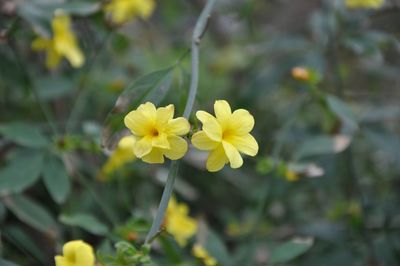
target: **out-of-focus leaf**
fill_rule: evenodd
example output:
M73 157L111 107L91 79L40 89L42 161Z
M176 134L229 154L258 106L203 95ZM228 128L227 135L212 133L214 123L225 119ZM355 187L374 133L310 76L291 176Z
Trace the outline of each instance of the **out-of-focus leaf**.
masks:
M49 144L48 139L43 135L39 129L32 125L26 123L18 122L11 122L13 123L1 124L0 127L0 133L3 137L12 141L20 145L33 148L39 148L44 147Z
M62 161L55 157L51 157L46 160L46 165L43 170L43 180L46 187L53 199L58 203L63 203L67 197L70 191L70 182L68 174Z
M36 81L36 85L37 91L40 97L40 99L45 100L49 100L57 98L63 96L72 90L74 85L70 78L69 79L57 76L57 77L50 76L50 77L41 78Z
M341 152L346 149L349 145L351 140L350 137L343 135L338 135L333 137L325 136L318 136L311 139L303 143L295 153L294 158L298 160L305 157L320 155L327 154L337 153Z
M0 224L2 223L5 218L7 211L3 203L0 202Z
M81 214L65 215L61 215L59 218L60 222L70 226L77 226L93 234L100 235L105 235L107 234L109 230L108 230L107 226L102 223L95 217L91 215L85 214Z
M98 3L91 2L85 1L63 1L63 2L56 4L48 3L47 2L46 7L50 12L54 12L55 10L59 9L63 10L66 14L85 16L90 15L100 10L101 5Z
M207 232L207 238L205 246L206 249L212 257L213 257L218 261L219 265L232 265L231 261L231 257L224 243L218 235L214 232L210 230L210 231Z
M31 255L43 265L47 264L46 258L43 252L39 247L38 249L37 243L33 241L31 237L24 232L20 227L14 226L6 226L2 232L2 233L6 239L12 243L18 248L22 250L24 252ZM0 265L3 266L1 259L0 261ZM10 264L13 265L17 265L15 264Z
M170 87L175 66L167 68L150 73L141 77L126 88L118 98L115 105L107 117L105 123L102 133L102 138L101 143L104 148L111 150L120 137L118 133L123 127L123 119L127 112L137 108L139 104L149 101L156 105L162 101Z
M16 193L20 192L34 184L39 178L43 163L44 159L44 154L40 152L29 152L13 159L7 166L0 170L0 193Z
M270 261L271 264L282 263L288 262L302 255L308 251L312 246L314 241L310 238L307 239L294 239L278 246L272 250L271 254Z
M332 95L329 95L326 97L327 103L330 109L344 124L344 125L348 127L350 131L354 131L358 129L358 123L356 118L353 112L347 104L340 99Z
M3 266L16 266L18 265L10 261L0 258L0 265Z
M42 232L43 232L51 236L57 235L57 226L55 221L51 215L44 207L37 203L32 199L26 196L22 195L14 195L12 196L8 196L4 198L4 202L8 209L23 222Z
M51 30L50 21L53 15L53 14L44 9L40 6L34 3L36 1L19 1L17 7L17 11L18 15L30 23L35 32L36 32L40 35L47 37L51 37Z

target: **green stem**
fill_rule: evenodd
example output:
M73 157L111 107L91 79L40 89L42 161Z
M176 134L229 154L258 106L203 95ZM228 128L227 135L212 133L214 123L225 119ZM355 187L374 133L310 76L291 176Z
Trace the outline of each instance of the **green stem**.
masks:
M200 41L205 31L210 14L216 0L209 0L204 8L197 21L194 30L192 38L191 53L192 62L191 65L191 79L188 98L186 104L183 116L188 119L192 110L198 87L199 67L199 47ZM173 189L179 166L179 161L172 161L170 167L168 178L164 189L156 216L153 222L150 230L145 239L145 244L150 244L158 232L161 225L164 219L165 214L170 198L171 198Z

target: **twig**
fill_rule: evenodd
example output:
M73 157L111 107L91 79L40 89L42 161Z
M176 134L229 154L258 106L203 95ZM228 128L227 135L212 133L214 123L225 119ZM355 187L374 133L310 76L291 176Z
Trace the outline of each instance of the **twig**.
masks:
M188 119L192 110L198 87L199 67L199 46L201 38L204 33L210 14L216 0L209 0L200 15L195 26L192 38L191 53L192 62L191 65L191 79L188 98L186 104L183 116ZM159 230L160 227L163 221L168 204L171 197L175 181L179 166L179 161L172 161L170 167L168 178L165 186L156 216L153 222L150 230L145 240L145 244L150 244Z

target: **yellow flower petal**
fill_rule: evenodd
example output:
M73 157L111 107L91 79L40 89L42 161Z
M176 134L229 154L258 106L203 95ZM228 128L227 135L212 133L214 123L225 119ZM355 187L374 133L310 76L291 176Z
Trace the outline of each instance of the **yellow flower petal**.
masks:
M71 266L70 262L65 258L61 256L55 256L55 262L56 266Z
M40 37L38 37L32 42L31 47L34 51L37 51L49 49L52 45L52 41L49 39L44 38Z
M80 67L83 65L84 61L84 56L80 49L74 44L75 45L70 44L72 45L65 51L65 56L74 68L75 67Z
M156 108L153 103L149 102L144 103L146 104L142 104L136 109L139 111L141 111L144 116L148 118L146 119L153 120L153 122L156 118L156 112L157 114Z
M218 122L221 124L222 128L226 128L229 124L230 119L231 115L231 110L230 106L227 101L223 100L217 100L214 105L214 109Z
M144 115L142 111L136 110L130 112L125 116L124 121L125 126L130 129L131 132L135 135L139 136L143 136L147 134L151 125L151 121L149 121L148 117Z
M238 109L233 112L232 115L231 119L232 123L231 125L237 135L243 135L248 133L253 129L254 125L254 119L252 115L246 110L242 109Z
M222 129L216 118L208 113L203 111L199 111L195 113L197 117L203 124L202 128L209 138L215 141L220 142L222 138Z
M169 120L166 128L166 132L169 134L178 135L184 135L188 133L190 129L190 125L188 121L184 118L182 117L178 117L180 118L177 118Z
M150 153L152 149L152 138L148 136L145 136L135 143L134 147L134 151L135 155L139 158L141 158L146 155Z
M172 160L176 160L182 158L185 154L187 152L188 146L186 140L180 137L176 136L169 136L168 139L170 145L170 149L166 150L163 150L164 155L170 159Z
M62 58L60 54L53 49L55 48L51 48L47 51L46 62L46 66L51 69L52 69L58 66Z
M228 161L229 161L226 155L223 147L221 143L217 148L210 152L210 153L207 160L206 165L207 170L211 172L215 172L221 170Z
M215 141L211 140L204 131L201 131L194 133L191 140L194 147L195 147L201 150L212 150L216 148L220 143Z
M258 152L258 148L259 150L258 144L254 137L250 134L246 134L246 135L237 136L239 135L231 136L226 140L229 142L237 149L241 152L250 156L255 156Z
M224 141L222 141L222 143L225 153L229 160L231 168L238 168L242 166L243 162L243 160L239 152L233 145L228 142Z
M91 246L84 242L80 240L74 240L76 241L71 241L67 243L63 246L63 250L64 260L60 260L59 256L56 256L56 266L62 266L64 262L68 262L64 265L77 265L93 266L95 261L95 258L93 253L93 249ZM57 263L57 261L61 262L61 264L59 265Z
M153 148L150 153L149 153L141 158L145 162L153 164L158 163L163 163L164 161L163 153L161 149L157 148Z
M152 146L154 147L166 149L170 149L170 143L168 141L167 134L163 133L158 133L158 136L154 136L152 139Z
M168 122L168 121L172 119L174 114L174 106L171 104L165 107L161 107L156 110L156 124L159 126L165 126Z

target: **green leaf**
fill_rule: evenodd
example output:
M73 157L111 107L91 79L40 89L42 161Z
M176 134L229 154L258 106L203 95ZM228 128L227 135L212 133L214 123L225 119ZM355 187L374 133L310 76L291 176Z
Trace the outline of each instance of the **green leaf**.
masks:
M63 10L66 14L85 16L90 15L100 10L101 5L98 3L79 1L68 1L64 2L64 1L58 4L46 3L48 9L52 12L53 12L58 9L59 9Z
M351 141L350 137L343 135L339 135L335 136L318 136L306 141L299 147L294 156L295 159L298 160L305 157L315 156L319 155L339 153L346 149L349 145Z
M40 231L53 236L57 234L57 227L55 221L51 215L44 207L37 203L32 199L26 196L22 195L15 195L11 196L5 197L3 199L4 203L11 212L23 222L27 224Z
M4 138L8 139L20 145L32 148L41 148L46 146L49 144L49 140L45 137L39 129L32 125L26 123L18 122L11 122L13 123L4 124L0 125L0 134L4 136Z
M214 232L210 230L210 231L207 232L207 238L206 242L205 247L209 254L217 260L219 265L232 265L231 257L224 243L218 235Z
M41 265L46 265L48 262L42 250L38 248L37 243L33 241L31 237L23 231L20 227L14 226L8 226L2 229L2 233L7 240L13 244L18 248L25 253L34 257L37 261L41 262ZM0 258L0 266L12 266L17 264L6 261L12 264L3 264L3 260Z
M70 226L77 226L93 234L100 235L105 235L107 234L109 230L108 230L107 226L102 223L95 217L91 215L85 214L81 214L77 213L79 214L67 215L61 215L59 218L60 222Z
M3 266L16 266L18 265L10 261L0 258L0 265Z
M308 251L312 246L313 244L313 240L311 239L299 240L301 239L294 239L278 246L274 249L272 250L270 259L270 263L272 264L281 263L285 263L290 261L302 255Z
M16 193L20 192L34 184L39 178L43 163L44 159L44 154L40 152L28 152L13 159L7 166L0 170L0 193Z
M70 191L70 180L67 172L63 163L59 158L55 157L49 157L46 161L46 165L43 170L43 180L46 187L54 201L60 204L64 202L68 195Z
M328 95L326 98L328 106L333 113L342 121L344 125L348 127L349 130L353 132L359 128L357 120L353 112L349 106L339 98L332 95Z
M149 101L157 105L163 100L171 85L173 73L175 66L172 66L167 68L149 73L141 77L126 88L118 98L114 107L108 115L104 124L101 142L103 147L111 150L118 140L119 136L118 132L124 128L123 119L126 114L130 111L137 108L142 103Z

